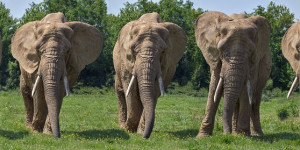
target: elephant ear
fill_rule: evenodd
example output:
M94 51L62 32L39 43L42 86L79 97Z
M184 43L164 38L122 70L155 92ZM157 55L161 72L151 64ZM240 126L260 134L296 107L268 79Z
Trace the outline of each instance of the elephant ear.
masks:
M195 36L198 47L200 48L207 62L211 68L216 68L218 63L220 60L219 52L217 48L217 46L220 36L219 28L221 23L227 21L231 20L233 19L229 17L223 13L215 11L210 11L204 13L198 17L195 23Z
M164 63L161 64L163 65L170 66L175 65L177 64L183 55L187 41L187 38L185 33L183 29L174 23L166 22L162 24L169 32L169 34L166 40L167 48L165 51L166 56L165 57Z
M38 67L40 58L39 57L36 50L35 45L36 38L35 33L37 25L38 27L39 21L33 21L35 22L30 22L22 26L17 30L12 39L12 44L11 48L13 57L18 61L20 65L25 71L29 73L33 73Z
M299 43L300 26L300 22L296 22L288 29L282 39L282 52L284 56L289 62L293 69L296 73L298 76L300 73L300 69L298 69L300 57L299 50Z
M97 59L101 52L103 44L103 37L99 31L94 27L88 24L80 22L66 22L65 24L69 26L74 32L73 36L71 38L71 44L72 46L69 52L69 57L67 61L67 67L72 67L71 68L67 68L68 74L73 74L68 71L74 71L78 73L85 68L85 66L93 62Z
M266 51L270 51L269 47L269 43L270 37L271 27L267 19L263 17L259 16L253 16L249 18L246 19L249 20L251 22L253 22L257 27L257 44L256 49L257 47L256 55L262 57L265 52ZM257 58L256 56L255 58Z

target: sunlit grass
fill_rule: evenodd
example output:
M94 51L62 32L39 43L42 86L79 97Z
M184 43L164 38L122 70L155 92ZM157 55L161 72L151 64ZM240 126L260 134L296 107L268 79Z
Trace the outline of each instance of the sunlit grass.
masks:
M220 108L217 114L214 135L211 137L199 139L195 138L198 132L204 114L206 103L206 97L195 97L184 94L179 95L173 94L168 94L164 97L159 99L156 111L156 119L154 129L149 140L143 140L142 135L134 133L130 133L118 127L118 115L117 100L113 90L107 89L87 89L83 90L85 94L79 94L82 92L74 92L71 96L64 99L63 105L60 117L60 122L62 138L56 140L50 135L34 133L25 127L23 101L20 92L16 90L0 93L0 149L300 149L300 117L290 116L284 120L280 120L277 115L277 109L286 104L292 102L299 104L299 94L294 94L290 100L286 100L285 97L273 98L270 101L261 103L261 115L262 127L265 135L261 137L250 137L223 135L222 130L222 113Z

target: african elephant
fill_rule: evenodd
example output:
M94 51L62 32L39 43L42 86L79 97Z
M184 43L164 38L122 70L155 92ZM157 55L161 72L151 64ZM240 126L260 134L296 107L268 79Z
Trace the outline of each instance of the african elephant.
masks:
M299 34L300 22L296 22L289 28L282 39L282 52L284 56L289 62L291 66L296 73L296 76L288 93L287 98L288 99L292 93L293 90L296 86L297 82L299 82L300 74L300 41ZM299 112L300 114L300 110L299 108Z
M22 26L17 30L12 39L12 55L19 63L21 72L20 81L20 89L24 100L26 116L26 126L30 127L34 131L38 132L51 133L51 129L55 138L60 138L59 115L64 95L69 95L69 90L75 83L82 69L87 65L95 61L100 54L103 43L103 38L99 31L94 27L88 24L80 22L68 22L63 13L53 13L47 15L40 21L36 21L30 22ZM49 115L47 118L48 112L49 110Z
M292 85L288 93L287 98L289 98L291 94L297 83L298 81L299 83L300 71L300 41L299 34L300 22L296 22L289 28L282 39L282 52L284 56L289 62L292 68L296 73L296 76Z
M259 135L263 134L260 123L259 108L263 89L269 77L271 69L271 53L269 48L270 30L270 24L264 17L258 16L253 16L248 18L244 15L235 14L230 17L220 12L214 11L210 11L204 13L197 18L195 25L195 35L197 43L203 54L206 61L210 67L211 79L209 87L209 94L206 109L205 116L203 120L197 137L202 137L211 135L213 130L216 111L223 92L224 97L223 110L223 133L240 133L250 135L250 119L251 117L253 127L251 130L251 135ZM233 111L236 114L233 116Z
M132 132L143 132L143 138L149 138L154 125L155 115L155 109L158 97L164 94L164 90L171 81L176 69L177 64L183 55L187 39L184 31L176 24L168 22L163 22L158 13L148 13L143 15L137 20L127 23L121 30L113 51L113 60L116 73L115 80L115 87L118 98L119 106L119 122L120 126Z

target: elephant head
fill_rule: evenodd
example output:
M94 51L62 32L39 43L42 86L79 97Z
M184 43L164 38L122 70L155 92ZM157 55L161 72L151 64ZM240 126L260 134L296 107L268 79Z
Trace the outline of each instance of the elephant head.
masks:
M295 71L296 75L296 76L288 93L287 98L289 98L298 81L299 81L300 75L300 37L299 39L300 32L299 28L300 26L300 22L296 22L289 28L282 39L282 52L284 56L289 62L293 70Z
M34 96L37 86L41 81L43 84L44 92L49 114L51 126L54 137L60 137L59 122L59 112L60 107L58 103L58 97L59 93L64 91L59 90L59 86L64 82L67 96L69 93L69 85L68 81L71 78L76 80L80 72L86 65L91 63L97 59L101 51L103 42L103 37L97 29L88 24L80 22L68 22L64 15L61 13L54 13L52 14L48 14L43 20L39 21L30 22L22 26L17 30L12 39L12 54L14 58L18 60L20 67L28 74L36 74L37 78L32 90L32 96Z
M145 128L143 136L145 138L149 138L153 128L154 123L156 102L159 95L164 95L164 89L170 82L175 72L176 66L183 54L186 42L186 36L183 30L176 24L168 22L163 22L159 15L156 13L150 13L142 15L138 20L130 22L123 27L120 33L114 52L115 53L116 47L119 47L118 51L119 51L123 54L115 54L118 55L124 55L125 72L129 72L131 79L130 83L126 91L126 97L132 88L133 82L137 81L137 87L142 104L144 108L145 116Z
M264 50L269 50L268 44L270 33L270 26L268 22L265 18L259 16L255 16L248 18L244 15L235 14L230 17L220 12L211 11L201 14L196 21L195 30L196 41L212 71L220 72L219 73L220 78L216 80L219 81L215 88L214 101L218 101L223 91L224 95L223 116L223 127L224 133L232 133L232 116L235 105L242 91L242 89L247 88L249 103L252 104L252 91L253 81L252 77L257 65L261 59Z

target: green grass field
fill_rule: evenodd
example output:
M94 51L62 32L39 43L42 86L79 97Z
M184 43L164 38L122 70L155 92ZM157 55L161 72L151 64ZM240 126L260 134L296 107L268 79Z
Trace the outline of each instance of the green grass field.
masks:
M251 149L300 149L300 117L291 116L284 113L290 113L289 108L289 104L298 105L300 94L294 94L290 100L286 100L285 95L277 98L272 98L267 102L262 102L261 107L261 115L262 127L265 135L261 137L248 137L227 135L223 135L222 128L221 109L218 110L213 136L206 138L198 139L194 138L197 134L204 114L206 103L206 97L195 97L184 94L168 94L164 97L159 99L156 111L156 119L154 129L149 140L143 140L141 134L134 133L130 133L118 127L118 115L117 100L113 90L101 90L90 88L78 92L74 92L68 97L64 99L63 105L60 117L60 123L62 136L61 139L53 139L52 135L47 135L38 133L34 133L29 129L25 127L25 119L23 101L20 92L17 90L6 92L1 92L0 97L0 149L173 149ZM280 107L287 119L280 120L277 114Z

